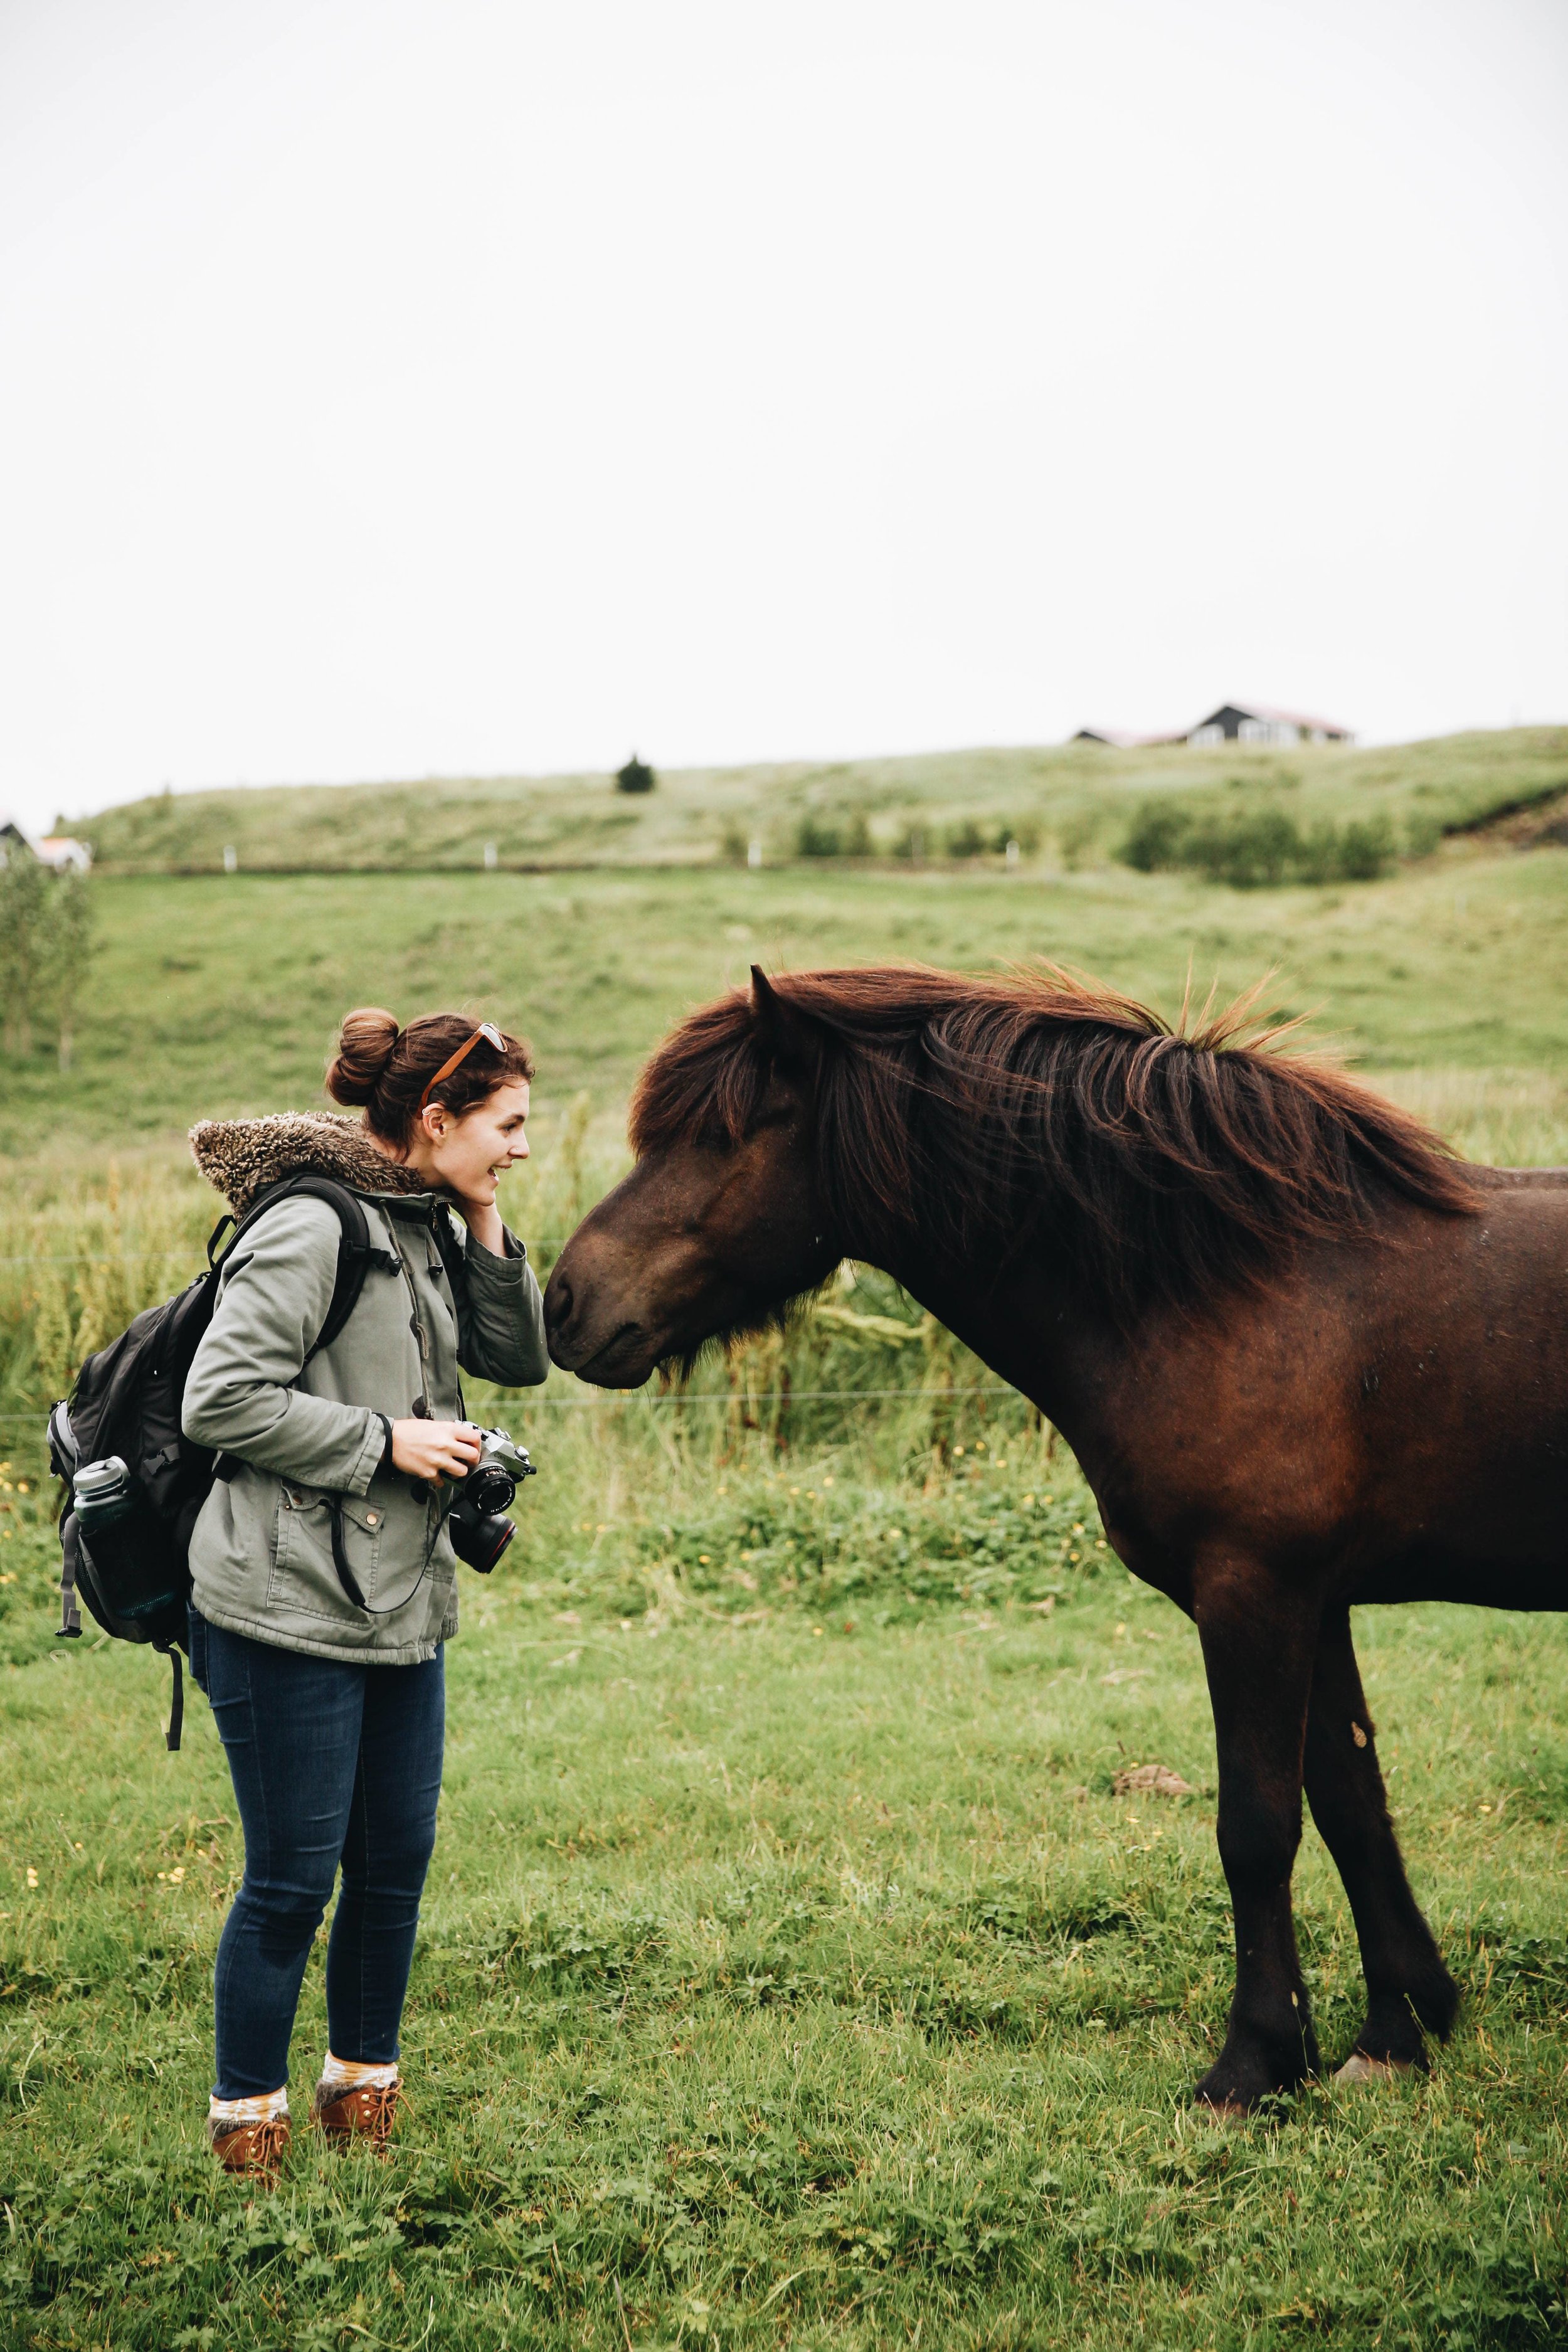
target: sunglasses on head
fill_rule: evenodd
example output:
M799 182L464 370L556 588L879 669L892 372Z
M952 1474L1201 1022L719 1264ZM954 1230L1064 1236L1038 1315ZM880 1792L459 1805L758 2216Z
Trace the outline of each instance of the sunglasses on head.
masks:
M485 1022L480 1024L466 1041L440 1067L426 1085L420 1098L419 1110L423 1112L434 1089L456 1070L478 1043L483 1040L503 1055L507 1050L504 1036L493 1024Z

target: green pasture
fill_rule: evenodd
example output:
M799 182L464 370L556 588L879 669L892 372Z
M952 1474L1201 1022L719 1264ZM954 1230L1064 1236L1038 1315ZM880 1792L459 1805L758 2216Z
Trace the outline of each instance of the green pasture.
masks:
M1457 840L1368 885L1236 892L1051 845L1021 864L601 866L576 874L101 876L95 979L68 1076L39 1048L0 1097L0 2342L43 2347L1500 2347L1563 2342L1567 2045L1565 1623L1433 1608L1361 1612L1357 1635L1411 1874L1468 1999L1431 2077L1384 2093L1311 2087L1268 2120L1221 2129L1185 2105L1223 2025L1231 1975L1227 1901L1214 1847L1213 1739L1194 1633L1115 1563L1061 1442L879 1276L847 1269L809 1319L673 1389L608 1399L566 1380L494 1403L540 1459L517 1542L493 1583L465 1578L463 1634L450 1653L450 1764L405 2041L413 2110L390 2160L326 2158L303 2130L275 2196L219 2179L204 2147L212 1954L241 1859L223 1759L198 1697L178 1758L162 1749L163 1664L101 1641L58 1644L37 1416L86 1350L188 1273L218 1206L184 1162L180 1133L198 1115L307 1105L345 1005L466 1003L526 1029L538 1046L537 1157L508 1206L543 1262L621 1164L624 1100L640 1058L686 1007L765 964L910 957L973 966L1047 953L1163 1003L1256 980L1471 1152L1517 1161L1568 1159L1568 849ZM1343 1894L1310 1828L1297 1873L1300 1929L1325 2055L1338 2062L1359 2020L1360 1974ZM297 2117L322 2046L321 1976L311 1968L294 2057ZM1152 1761L1182 1776L1186 1796L1117 1794L1117 1773ZM1385 790L1415 801L1427 746Z
M1314 1015L1314 1034L1420 1098L1442 1126L1461 1128L1467 1149L1541 1157L1541 1118L1560 1123L1568 1049L1568 851L1554 845L1530 852L1438 856L1377 883L1243 892L1105 864L1061 874L973 867L859 871L833 863L757 872L713 869L531 875L103 878L98 885L100 942L70 1075L61 1077L43 1045L27 1065L8 1066L0 1108L0 1149L29 1183L38 1171L161 1147L195 1117L313 1101L340 1015L350 1003L385 1002L401 1014L448 1001L499 1015L526 1030L542 1055L537 1094L542 1129L582 1091L616 1134L632 1077L654 1042L691 1005L744 980L753 960L772 969L904 958L972 968L1045 955L1087 970L1175 1013L1190 980L1200 1004L1211 982L1229 993L1268 976L1269 1005Z

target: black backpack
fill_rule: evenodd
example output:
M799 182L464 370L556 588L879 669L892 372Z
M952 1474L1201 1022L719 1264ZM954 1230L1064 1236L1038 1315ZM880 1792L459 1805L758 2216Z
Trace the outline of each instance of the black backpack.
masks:
M178 1749L183 1722L183 1679L179 1650L187 1644L188 1552L195 1523L224 1459L184 1436L183 1395L192 1360L211 1321L222 1267L243 1235L264 1212L287 1197L303 1194L324 1200L336 1212L341 1228L337 1273L328 1314L304 1361L330 1344L344 1328L373 1264L397 1270L401 1262L374 1246L363 1202L344 1185L323 1176L303 1173L266 1188L238 1221L226 1213L207 1241L207 1267L178 1297L142 1312L121 1336L83 1363L69 1399L52 1407L48 1425L51 1467L66 1486L60 1510L62 1620L58 1637L77 1639L82 1632L77 1593L110 1636L150 1644L172 1659L173 1696L166 1745ZM79 1468L118 1455L129 1473L131 1509L95 1557L84 1541L73 1505L72 1483ZM214 1255L227 1227L234 1228L221 1255Z

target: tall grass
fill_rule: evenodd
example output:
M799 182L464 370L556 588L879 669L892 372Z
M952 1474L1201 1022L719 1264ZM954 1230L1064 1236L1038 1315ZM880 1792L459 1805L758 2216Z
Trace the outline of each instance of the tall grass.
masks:
M789 1325L702 1360L689 1381L662 1380L629 1399L594 1391L553 1371L544 1388L513 1393L469 1382L470 1410L508 1419L528 1440L546 1474L524 1519L529 1539L509 1558L513 1570L563 1539L574 1557L583 1549L552 1500L595 1487L632 1547L616 1584L617 1611L682 1607L684 1595L741 1608L747 1593L833 1601L869 1581L900 1591L990 1590L997 1579L939 1530L934 1570L917 1542L865 1550L860 1528L807 1530L816 1503L779 1466L831 1457L857 1488L940 1481L957 1462L986 1463L1027 1444L1045 1467L1055 1458L1056 1437L1037 1413L879 1274L845 1265L826 1295ZM70 1386L83 1360L149 1303L172 1294L205 1263L205 1241L222 1205L179 1160L151 1153L93 1171L40 1172L15 1184L0 1226L0 1451L41 1476L46 1409ZM542 1279L572 1228L619 1172L623 1158L583 1095L557 1118L506 1212L525 1235ZM1061 1531L1045 1506L1026 1528L1026 1585ZM561 1580L559 1564L542 1571L552 1590Z
M984 1365L875 1270L844 1265L827 1293L787 1328L704 1360L689 1383L659 1386L652 1398L624 1404L553 1372L545 1390L506 1401L521 1416L554 1433L552 1442L636 1452L647 1465L669 1459L669 1445L653 1431L679 1433L682 1460L712 1465L735 1449L848 1444L891 1476L974 1431L1035 1420ZM166 1147L112 1155L100 1166L47 1158L13 1169L0 1187L0 1451L36 1460L47 1405L68 1391L82 1362L148 1305L173 1294L204 1265L205 1242L225 1208L179 1149ZM1466 1157L1507 1165L1568 1163L1568 1081L1545 1074L1441 1069L1374 1074L1374 1081L1447 1135ZM586 1092L539 1121L535 1156L504 1203L544 1278L567 1235L626 1166L615 1116L596 1115Z

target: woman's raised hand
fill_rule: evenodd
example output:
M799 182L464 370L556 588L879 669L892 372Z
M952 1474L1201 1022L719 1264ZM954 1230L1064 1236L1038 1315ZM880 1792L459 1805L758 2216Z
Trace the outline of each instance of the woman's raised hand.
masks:
M392 1460L395 1468L419 1479L439 1483L442 1479L461 1480L479 1461L481 1450L479 1432L472 1423L407 1418L392 1423Z

